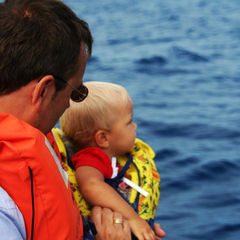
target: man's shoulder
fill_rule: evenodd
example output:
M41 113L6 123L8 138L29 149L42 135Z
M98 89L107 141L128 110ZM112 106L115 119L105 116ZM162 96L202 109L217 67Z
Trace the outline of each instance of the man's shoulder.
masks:
M29 124L14 116L10 114L0 112L0 140L9 140L17 138L22 138L23 135L26 137L24 138L37 136L39 135L43 135L40 131Z
M10 114L0 113L0 137L1 159L2 163L7 160L12 159L12 161L19 159L28 159L36 157L36 153L40 153L46 151L47 148L46 143L46 138L44 134L37 129L33 127L29 124L21 120Z

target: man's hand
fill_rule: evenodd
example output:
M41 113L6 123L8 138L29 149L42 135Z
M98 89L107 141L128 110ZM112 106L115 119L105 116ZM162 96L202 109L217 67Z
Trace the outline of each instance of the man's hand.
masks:
M98 233L95 237L96 240L117 240L115 239L124 240L131 240L131 234L129 225L127 221L125 220L124 219L122 223L114 223L114 219L123 219L122 215L121 214L116 212L112 212L110 209L98 207L94 206L91 212L91 219L94 223L96 227Z
M94 223L96 227L98 233L95 237L96 240L131 240L131 234L130 227L127 221L128 220L123 220L123 223L114 223L114 219L123 219L122 215L120 213L114 212L107 208L103 208L95 206L92 210L91 213L91 219ZM166 234L158 223L154 223L154 231L156 236L156 240L160 240L166 236Z

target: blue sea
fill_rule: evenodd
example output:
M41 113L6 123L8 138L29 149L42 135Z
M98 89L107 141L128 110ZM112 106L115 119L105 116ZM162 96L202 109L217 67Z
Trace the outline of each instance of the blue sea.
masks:
M162 225L167 234L166 240L240 240L240 234L240 129L240 2L236 0L219 0L215 1L203 0L152 0L148 1L138 0L123 0L119 1L101 0L84 1L64 0L76 12L78 16L88 22L94 38L93 55L88 64L85 75L85 81L104 81L117 83L126 87L134 103L134 119L138 125L137 135L150 144L156 153L156 163L161 176L161 197L155 220Z
M155 220L162 225L167 234L166 240L240 240L240 101L240 2L236 0L151 0L147 1L139 0L123 0L119 1L105 0L64 0L77 14L81 18L88 22L94 38L93 54L92 58L88 63L85 75L85 81L104 81L117 83L123 85L129 92L134 104L134 119L138 125L137 136L150 144L156 153L156 163L161 176L161 197Z

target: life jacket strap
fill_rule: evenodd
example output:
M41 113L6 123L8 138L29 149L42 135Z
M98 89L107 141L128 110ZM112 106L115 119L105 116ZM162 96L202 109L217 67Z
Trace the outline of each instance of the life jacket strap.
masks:
M126 163L117 175L116 177L109 179L105 179L106 184L107 183L114 188L117 189L117 187L121 181L125 174L128 169L129 169L130 165L133 161L132 155L128 154L128 161Z
M130 203L128 199L118 190L118 186L122 180L122 179L126 173L129 168L131 163L135 166L136 170L137 170L139 182L140 180L140 175L139 171L137 167L133 161L133 159L131 155L129 154L127 154L128 158L128 160L124 166L122 168L116 177L109 179L105 179L105 182L115 189L125 201L129 203L138 214L139 198L139 193L138 191L137 196L134 203ZM140 185L140 182L139 183Z

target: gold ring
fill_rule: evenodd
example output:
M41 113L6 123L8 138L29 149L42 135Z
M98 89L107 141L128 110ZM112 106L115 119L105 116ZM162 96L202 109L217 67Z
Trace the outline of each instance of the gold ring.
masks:
M123 223L123 219L121 218L117 218L112 221L115 223L122 224Z

